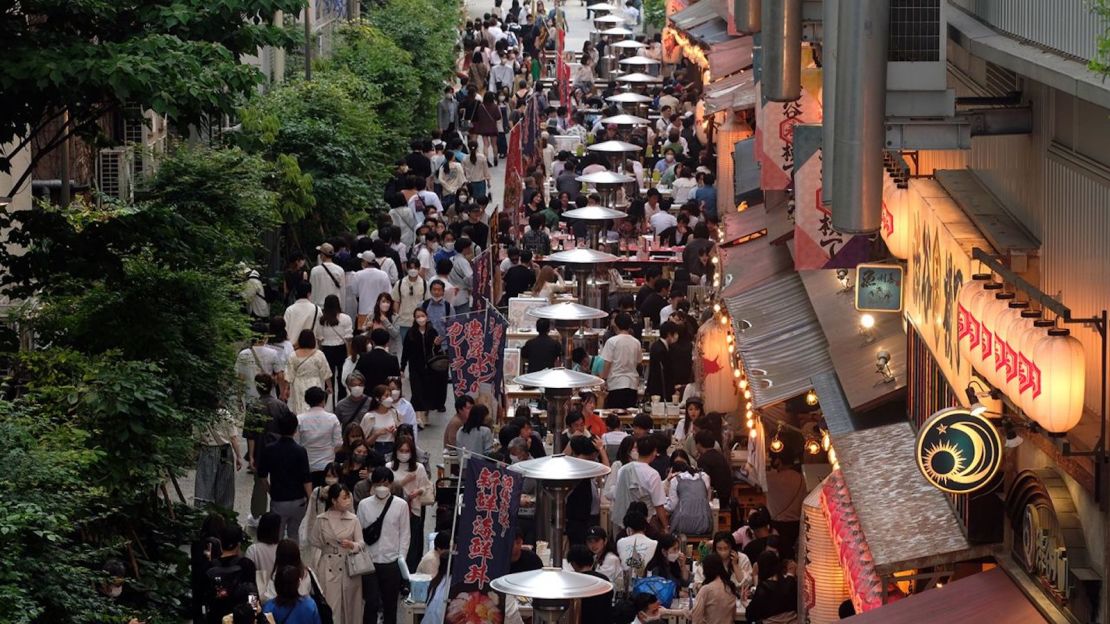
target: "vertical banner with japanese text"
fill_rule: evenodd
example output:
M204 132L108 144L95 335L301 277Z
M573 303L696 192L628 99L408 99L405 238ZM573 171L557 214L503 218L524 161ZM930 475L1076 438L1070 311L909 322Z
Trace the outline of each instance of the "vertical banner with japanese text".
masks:
M818 123L822 122L821 85L822 73L813 60L812 50L807 46L802 46L801 95L797 101L787 102L762 101L761 90L757 96L757 140L758 158L761 164L761 187L764 191L785 190L791 186L795 160L793 131L796 125L806 123Z
M519 122L511 128L508 138L508 146L506 160L503 203L504 209L509 214L512 227L516 236L521 236L523 205L523 176L524 172L522 158L522 126Z
M500 391L503 373L501 363L506 343L507 319L499 312L487 304L486 308L446 318L446 353L450 359L449 372L455 396L468 395L476 398L484 388L495 393Z
M451 585L445 621L474 624L504 621L499 596L489 585L491 581L508 573L523 477L481 457L470 456L466 458L463 493L455 540L456 550L451 563Z
M473 302L471 307L475 310L484 310L493 298L493 267L495 255L493 247L482 252L472 260L473 273L472 281Z

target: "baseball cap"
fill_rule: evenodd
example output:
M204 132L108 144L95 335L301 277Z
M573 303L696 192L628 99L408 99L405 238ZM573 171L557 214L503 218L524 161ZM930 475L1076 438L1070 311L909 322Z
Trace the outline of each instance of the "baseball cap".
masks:
M325 256L330 257L334 256L334 248L332 244L326 242L316 247L316 250Z
M368 263L372 263L376 260L376 256L371 250L366 250L357 255L361 260Z
M596 539L600 539L604 540L607 539L607 534L604 528L599 526L595 526L588 529L585 536L585 540Z

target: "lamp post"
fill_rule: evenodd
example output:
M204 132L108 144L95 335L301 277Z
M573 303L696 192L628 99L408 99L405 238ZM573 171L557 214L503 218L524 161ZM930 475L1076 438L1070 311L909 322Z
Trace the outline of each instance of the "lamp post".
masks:
M612 584L596 577L552 567L505 575L491 582L491 587L496 591L511 595L531 598L535 624L556 624L562 621L563 616L574 600L602 595L612 591Z
M552 554L552 567L562 568L563 560L563 543L562 536L566 526L565 508L567 495L582 479L591 479L607 475L610 471L609 467L594 461L571 457L561 454L556 454L511 465L509 469L536 480L539 485L549 496L549 500L553 501L553 511L549 527L552 533L549 542Z

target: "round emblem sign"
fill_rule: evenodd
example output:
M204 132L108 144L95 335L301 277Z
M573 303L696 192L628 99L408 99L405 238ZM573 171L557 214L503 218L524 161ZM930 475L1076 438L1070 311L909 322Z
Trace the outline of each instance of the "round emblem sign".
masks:
M963 408L949 408L935 413L926 421L917 434L916 448L917 462L922 473L931 484L945 492L961 494L973 492L987 485L999 470L1002 458L1002 442L998 433L990 421L984 417L975 415Z

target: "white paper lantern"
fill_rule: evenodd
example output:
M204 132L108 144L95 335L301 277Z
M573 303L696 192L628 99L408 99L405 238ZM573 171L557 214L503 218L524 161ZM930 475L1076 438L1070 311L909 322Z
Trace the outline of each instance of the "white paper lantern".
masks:
M1017 373L1015 354L1011 349L1009 329L1014 322L1021 319L1020 313L1027 309L1029 304L1025 302L1017 301L1011 299L1007 308L998 314L995 319L995 341L998 346L998 359L996 363L996 382L995 387L1004 392L1010 380Z
M1034 322L1041 318L1041 311L1033 310L1027 308L1021 310L1018 318L1011 322L1007 331L1007 340L1013 359L1013 369L1004 389L1005 394L1011 398L1015 403L1019 403L1020 385L1020 380L1022 349L1028 333L1034 330Z
M958 297L957 317L959 337L958 343L961 355L964 360L971 361L972 351L978 347L979 333L979 319L973 316L971 304L974 298L984 291L984 287L990 282L991 274L975 274L970 281L963 286Z
M1069 329L1053 328L1048 331L1048 336L1037 342L1033 349L1033 358L1042 372L1042 386L1040 396L1030 400L1031 410L1027 410L1028 415L1050 433L1064 433L1073 428L1081 419L1084 406L1085 360L1082 344L1070 334Z
M983 329L981 333L985 336L988 343L980 352L982 357L979 363L979 371L994 387L998 387L996 372L996 355L1000 355L1000 350L995 340L995 334L997 330L996 318L1008 309L1008 305L1015 295L1011 293L997 292L984 306L981 316Z
M980 325L978 343L971 353L970 361L976 369L982 371L982 363L984 359L992 355L993 331L984 326L984 314L988 305L994 302L994 295L1001 292L1003 285L995 282L991 282L984 285L982 291L973 295L970 300L969 307L969 313Z
M1027 415L1031 410L1031 401L1035 395L1039 395L1042 387L1042 376L1039 365L1033 360L1033 349L1038 342L1047 337L1047 331L1056 325L1053 321L1040 319L1034 320L1032 328L1027 331L1020 344L1018 359L1019 367L1017 380L1018 384L1018 392L1010 396Z
M888 175L884 175L884 182L880 234L890 252L894 257L905 260L909 258L912 251L912 233L914 225L910 218L909 193L908 189L899 188L896 182Z

